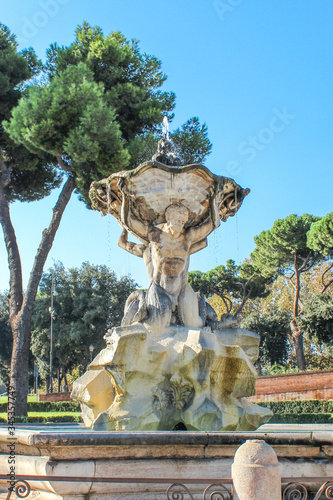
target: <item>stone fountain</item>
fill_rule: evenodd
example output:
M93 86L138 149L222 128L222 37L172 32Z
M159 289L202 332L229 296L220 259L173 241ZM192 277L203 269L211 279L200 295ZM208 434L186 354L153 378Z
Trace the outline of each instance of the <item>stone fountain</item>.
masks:
M75 382L71 397L80 402L85 425L95 430L172 430L177 429L200 430L253 430L270 419L272 412L245 400L255 392L256 371L253 365L258 356L259 335L240 328L233 317L228 316L219 321L215 312L200 292L195 293L187 280L190 255L205 248L209 234L238 211L249 189L243 189L232 179L215 175L202 165L196 164L182 166L169 138L167 122L164 120L164 133L153 159L140 165L135 170L119 172L91 185L90 195L93 208L116 218L123 230L119 240L119 246L144 260L150 281L149 289L134 292L128 297L121 326L110 329L105 336L106 348L97 355L84 375ZM131 233L139 242L128 241Z
M86 426L47 425L31 426L20 423L10 435L6 425L0 425L0 500L10 499L8 476L13 473L7 446L15 444L15 471L17 486L11 498L30 498L41 500L117 500L183 498L231 498L224 486L216 491L216 482L231 481L231 466L236 449L248 439L262 440L272 445L279 458L282 476L289 478L312 477L310 486L314 491L333 474L333 433L330 426L313 425L309 426L267 424L255 429L270 418L270 412L246 401L246 397L253 394L256 375L253 365L258 355L259 335L240 329L232 317L218 318L201 293L194 293L186 280L190 255L206 246L208 236L220 223L236 213L248 193L232 180L214 175L202 165L181 165L169 139L165 123L164 135L159 144L159 151L152 160L129 172L120 172L92 185L91 196L94 208L115 216L123 229L119 242L122 248L144 259L150 280L149 290L136 292L127 299L122 326L110 329L105 336L106 346L91 363L88 370L75 384L72 396L81 402L83 418ZM128 241L128 233L136 237L138 242Z

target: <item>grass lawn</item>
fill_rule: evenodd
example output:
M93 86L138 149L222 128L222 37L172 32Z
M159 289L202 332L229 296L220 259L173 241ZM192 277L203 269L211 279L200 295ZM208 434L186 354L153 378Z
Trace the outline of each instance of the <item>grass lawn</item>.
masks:
M37 398L37 400L35 395L29 395L28 398L28 402L34 402L39 400L39 398ZM0 396L0 404L3 403L7 403L7 396Z
M50 421L52 421L52 418L57 418L57 421L63 417L80 417L80 412L28 412L28 417L44 417L48 419ZM0 419L6 419L7 417L7 413L5 412L0 412Z

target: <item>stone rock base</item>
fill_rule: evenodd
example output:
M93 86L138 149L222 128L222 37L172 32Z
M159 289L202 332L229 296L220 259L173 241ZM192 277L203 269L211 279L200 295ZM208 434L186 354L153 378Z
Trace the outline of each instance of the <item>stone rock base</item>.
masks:
M214 430L254 430L271 418L271 411L249 402L245 398L254 394L257 374L253 364L258 355L259 335L239 328L231 328L224 330L213 330L209 327L200 329L177 326L170 326L162 334L156 335L140 323L127 327L113 328L106 337L107 347L99 353L90 365L88 371L74 383L72 398L80 402L85 425L96 430Z

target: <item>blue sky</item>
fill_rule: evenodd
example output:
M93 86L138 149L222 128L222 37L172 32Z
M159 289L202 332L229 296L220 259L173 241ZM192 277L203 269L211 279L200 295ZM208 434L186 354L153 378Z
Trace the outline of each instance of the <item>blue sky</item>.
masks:
M253 237L271 226L275 220L291 214L309 213L320 216L332 211L333 115L332 61L333 51L332 39L333 5L332 0L269 0L171 0L167 2L123 0L13 0L2 4L0 20L17 35L21 48L33 46L39 57L44 58L47 47L54 42L67 45L73 40L75 27L84 20L101 27L105 34L118 29L128 38L138 38L142 51L158 57L168 78L164 88L175 92L177 97L174 121L169 128L177 127L194 115L207 124L213 150L205 165L215 173L233 178L242 186L252 189L236 217L231 218L209 237L209 247L191 257L191 269L207 270L224 263L229 257L241 263L254 248ZM144 262L116 247L121 229L111 217L101 217L99 213L87 210L74 196L65 213L46 267L59 260L67 267L80 266L83 261L109 265L119 275L130 274L142 286L147 286L147 280ZM56 192L42 201L29 204L15 203L11 209L21 253L25 284L29 276L42 231L51 218L51 209L58 197ZM1 234L0 241L0 290L8 288L7 257Z

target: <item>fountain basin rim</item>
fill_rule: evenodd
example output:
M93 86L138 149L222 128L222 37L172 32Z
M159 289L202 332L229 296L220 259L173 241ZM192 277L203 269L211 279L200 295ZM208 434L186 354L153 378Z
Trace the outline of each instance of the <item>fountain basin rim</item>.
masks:
M92 431L88 429L70 430L59 432L55 428L43 430L17 428L15 435L17 444L29 445L37 447L53 446L99 446L134 445L138 446L189 445L205 446L214 445L239 445L249 439L263 439L266 443L274 445L304 445L313 446L332 445L333 439L333 430L315 430L304 430L298 425L290 425L289 430L283 431L276 430L238 431L227 432L181 431L113 431L109 432L101 431ZM8 443L8 432L6 427L0 427L0 442ZM275 427L271 424L270 428Z

